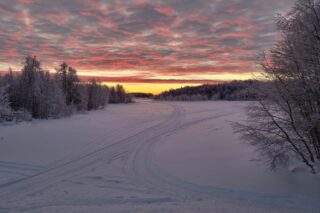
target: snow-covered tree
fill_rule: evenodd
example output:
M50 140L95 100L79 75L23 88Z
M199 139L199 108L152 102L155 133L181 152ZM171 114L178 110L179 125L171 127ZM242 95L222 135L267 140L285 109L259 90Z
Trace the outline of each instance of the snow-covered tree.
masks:
M63 92L66 94L68 89L67 86L67 80L68 64L64 62L57 68L56 69L56 77L59 82Z
M132 99L130 95L126 93L126 92L123 86L118 84L116 87L111 87L109 93L109 103L128 103L132 102Z
M79 83L81 84L77 84L76 87L77 90L79 95L79 103L77 105L77 110L82 111L87 111L88 109L89 93L88 84L87 84Z
M109 103L119 103L118 97L116 91L114 87L112 87L110 88L109 97Z
M93 110L102 108L107 104L109 92L107 87L99 84L94 80L92 80L88 86L88 110Z
M20 73L14 74L11 69L5 76L0 78L1 97L1 119L9 119L7 115L18 121L27 120L31 120L31 118L38 118L43 119L52 118L56 118L70 114L75 110L83 111L100 109L106 106L109 101L109 88L93 80L90 82L81 82L78 77L75 69L63 63L56 70L56 74L52 77L50 73L42 69L40 61L35 57L26 57L23 63L23 67ZM117 87L112 89L113 93L113 100L117 103L127 103L131 101L131 97L127 94L122 86L118 85Z
M79 94L77 90L77 85L79 82L79 78L78 78L76 69L73 68L69 66L65 63L62 63L59 68L56 68L56 77L59 82L63 92L64 92L66 100L66 103L68 106L74 104L78 104L80 100Z
M49 118L51 117L56 118L65 115L67 110L65 100L65 96L58 84L55 80L51 78L49 73L47 72L45 73L44 73L39 76L41 79L40 83L40 87L39 89L40 91L39 96L40 94L39 100L40 110L39 115L40 113L40 118Z
M125 91L123 87L124 86L117 84L115 90L116 88L116 94L117 92L118 99L120 103L126 103L127 101L127 96Z
M54 79L52 79L49 73L43 70L39 61L34 57L27 57L23 63L24 66L22 70L21 74L15 77L10 72L7 76L7 82L9 82L11 104L14 110L22 112L26 111L30 113L33 118L41 118L58 117L65 113L65 105L64 101L62 101L65 97L60 88L58 88L57 83Z
M240 130L249 141L256 146L261 153L266 156L271 166L274 167L281 163L286 163L293 157L299 159L303 162L315 173L320 161L320 2L317 0L298 0L294 7L288 15L279 17L278 22L279 29L282 33L282 38L273 49L266 53L261 64L266 78L270 79L272 83L264 85L262 92L263 96L257 105L250 108L249 113L249 125L244 126L240 126Z
M0 85L0 122L10 120L12 119L12 111L10 107L9 99L9 95L7 91L8 87L3 85Z
M32 116L36 118L40 117L39 113L40 111L39 107L40 107L39 103L41 78L41 74L39 74L43 72L40 62L35 58L37 57L26 57L25 61L23 63L23 68L19 77L18 81L18 88L17 88L19 95L19 97L17 101L17 107L19 108L23 108L30 112Z

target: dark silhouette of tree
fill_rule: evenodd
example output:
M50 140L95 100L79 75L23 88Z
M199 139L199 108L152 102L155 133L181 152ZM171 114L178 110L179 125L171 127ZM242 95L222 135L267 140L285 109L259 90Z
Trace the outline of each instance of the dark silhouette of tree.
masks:
M88 110L94 110L102 108L107 104L108 100L109 91L107 87L102 85L98 84L95 79L93 79L88 86Z
M132 98L129 93L128 95L122 85L117 84L116 87L112 87L110 88L109 99L109 103L128 103L132 102Z
M189 86L178 89L170 90L162 93L154 97L155 99L160 100L185 101L192 101L215 100L256 100L256 95L253 88L258 86L261 82L250 80L245 81L234 81L226 83L223 83L215 85L204 85L192 87Z

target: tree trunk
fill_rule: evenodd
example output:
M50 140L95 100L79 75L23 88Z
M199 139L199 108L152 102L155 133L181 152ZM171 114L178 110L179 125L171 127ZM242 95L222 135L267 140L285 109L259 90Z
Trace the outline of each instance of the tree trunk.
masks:
M315 147L316 155L317 159L319 159L320 161L320 121L312 128L311 133L312 140Z

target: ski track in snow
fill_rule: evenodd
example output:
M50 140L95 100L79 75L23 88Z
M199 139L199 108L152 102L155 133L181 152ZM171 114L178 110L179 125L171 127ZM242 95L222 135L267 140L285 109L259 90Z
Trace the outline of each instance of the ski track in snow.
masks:
M155 207L159 212L190 212L208 212L315 212L320 212L320 203L298 197L280 197L253 192L239 191L231 189L203 186L188 182L169 174L163 170L154 162L153 155L155 146L161 145L161 141L168 135L172 134L184 128L231 114L227 113L185 122L186 112L182 106L174 103L160 103L168 105L173 109L163 119L154 124L123 138L121 130L101 137L93 138L88 145L75 155L63 159L52 164L45 168L39 166L10 162L0 161L0 173L11 173L19 176L8 180L0 182L0 212L50 212L50 209L68 212L73 208L89 208L93 212L100 210L94 208L110 208L108 212L141 212L153 212ZM117 191L120 195L115 197L104 194L104 196L90 195L91 191L97 189L102 190ZM76 196L68 195L68 190L84 186L84 194L88 189L88 196L85 194ZM103 146L105 140L114 141L111 145ZM191 204L200 208L191 210ZM181 211L180 204L185 206ZM139 210L136 206L142 206ZM131 207L126 208L130 203Z

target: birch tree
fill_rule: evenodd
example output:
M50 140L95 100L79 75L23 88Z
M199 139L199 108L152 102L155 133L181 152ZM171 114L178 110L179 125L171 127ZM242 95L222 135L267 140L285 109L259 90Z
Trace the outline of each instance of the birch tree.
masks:
M243 134L245 138L249 140L251 144L255 145L260 153L267 158L269 165L273 168L280 164L286 164L293 158L297 158L310 168L311 172L316 173L320 160L320 4L318 0L298 0L290 12L284 16L279 16L277 23L278 28L281 33L281 39L274 47L264 54L261 64L265 77L271 81L259 87L261 96L258 104L250 107L248 113L249 116L248 125L240 125L238 128Z

